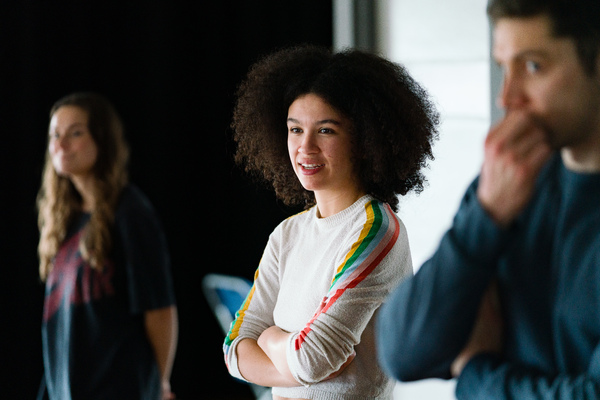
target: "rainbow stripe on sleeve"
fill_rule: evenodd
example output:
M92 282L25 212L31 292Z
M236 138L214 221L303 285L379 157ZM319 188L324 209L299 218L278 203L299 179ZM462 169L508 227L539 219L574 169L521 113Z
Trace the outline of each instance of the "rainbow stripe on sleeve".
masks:
M341 265L337 269L330 288L313 317L295 339L295 349L299 350L312 329L312 324L319 316L327 311L347 290L355 287L367 277L379 264L394 246L399 235L400 225L389 205L376 201L371 201L365 205L367 220L363 227L358 239L352 246Z
M243 322L245 315L246 310L247 310L253 296L255 290L255 286L253 285L246 298L240 308L236 313L234 321L232 323L229 331L225 338L223 346L224 354L227 355L231 344L235 338L239 335L239 330ZM257 269L254 276L254 280L256 280L259 273L259 269Z
M337 268L328 293L323 299L319 307L311 319L295 339L295 349L298 351L312 329L312 324L321 314L326 312L345 291L355 287L367 277L379 264L394 246L399 235L400 225L389 205L376 201L371 201L364 206L367 216L366 221L357 240L351 247L343 262ZM226 356L230 346L239 334L239 330L243 322L247 308L251 302L255 290L253 286L242 306L238 311L224 342L224 352ZM257 268L254 279L258 277L259 272Z
M240 309L236 313L234 321L232 323L229 331L225 338L224 344L223 346L224 350L224 354L227 355L229 348L231 344L239 335L239 331L244 319L246 310L247 310L252 299L255 289L254 283L252 287ZM308 212L308 210L304 210L295 215L288 217L288 219L295 217L296 215L300 215ZM254 282L258 277L259 273L259 269L257 269L254 276Z

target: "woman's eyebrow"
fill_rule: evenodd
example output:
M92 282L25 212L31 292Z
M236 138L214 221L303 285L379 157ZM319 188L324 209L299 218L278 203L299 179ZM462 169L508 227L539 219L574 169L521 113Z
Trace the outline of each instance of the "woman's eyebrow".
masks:
M337 125L341 125L341 122L337 120L333 119L326 119L322 120L316 121L316 124L328 124L326 123ZM301 122L296 119L288 117L287 120L289 122L297 124L301 124L299 123Z
M317 121L318 124L328 124L341 125L341 122L337 120L333 119L324 119L326 120Z
M65 131L71 130L77 128L86 128L87 126L87 124L82 122L75 122L75 123L68 125L65 129ZM49 132L56 132L56 127L50 127L49 130Z

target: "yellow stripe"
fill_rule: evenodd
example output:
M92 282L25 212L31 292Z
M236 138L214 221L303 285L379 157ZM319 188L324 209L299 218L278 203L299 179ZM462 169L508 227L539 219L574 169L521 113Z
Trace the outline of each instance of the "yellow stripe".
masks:
M360 234L358 239L352 246L350 250L346 256L344 260L337 269L333 279L331 284L333 284L337 275L341 272L344 267L346 263L353 255L357 250L369 232L373 224L374 220L374 214L373 209L372 202L370 202L365 205L365 207L367 214L367 220Z
M236 314L236 318L233 323L227 338L229 341L233 341L239 334L239 330L243 322L244 317L245 313L248 308L255 290L255 285L252 285L251 289L246 298L242 306ZM256 281L259 273L259 269L257 269L254 276L254 281Z

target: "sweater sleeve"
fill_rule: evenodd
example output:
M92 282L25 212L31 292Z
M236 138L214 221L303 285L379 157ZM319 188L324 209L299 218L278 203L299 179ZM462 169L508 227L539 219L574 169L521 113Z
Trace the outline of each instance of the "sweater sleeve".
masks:
M230 374L238 379L245 380L238 369L237 346L242 339L249 338L257 341L262 332L269 327L274 325L273 312L279 290L279 278L277 270L277 250L279 239L279 231L275 230L270 237L254 277L254 283L242 306L238 311L223 344L223 348L226 364Z
M466 343L477 315L482 296L495 274L497 261L507 241L507 233L498 229L481 207L476 197L476 182L474 182L465 195L451 229L444 236L436 252L419 270L412 278L402 283L392 294L378 315L377 328L378 357L383 369L391 376L402 381L409 381L430 378L450 378L450 365Z
M288 364L295 379L304 385L308 385L321 381L339 368L352 354L356 345L360 342L362 333L376 310L402 278L412 273L412 265L406 232L400 220L394 215L389 206L373 201L369 207L370 217L360 233L358 239L340 252L343 256L329 290L311 319L302 330L291 336L287 351Z
M600 385L597 379L592 378L592 374L584 373L577 375L558 374L554 375L544 374L538 370L519 364L505 362L497 356L489 354L480 354L472 358L464 369L457 382L456 393L457 399L463 400L478 399L500 400L511 399L554 399L558 400L595 399L600 398ZM590 365L597 367L600 362L600 346L595 349Z

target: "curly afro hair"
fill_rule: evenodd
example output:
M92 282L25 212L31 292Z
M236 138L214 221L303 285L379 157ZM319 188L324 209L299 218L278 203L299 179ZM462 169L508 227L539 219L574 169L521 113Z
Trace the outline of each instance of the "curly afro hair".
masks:
M304 205L309 207L315 204L314 193L304 189L295 174L289 158L287 143L287 116L289 107L297 98L308 93L318 95L352 122L353 161L356 173L363 190L374 197L387 203L397 212L398 195L404 195L411 191L422 192L425 178L421 171L433 157L432 146L438 135L439 115L425 90L412 79L404 67L376 55L357 50L349 50L333 53L324 47L305 45L280 50L255 63L237 91L232 123L233 137L237 144L235 161L248 172L272 185L278 198L288 205Z

